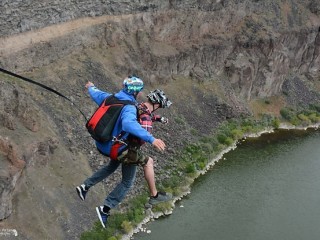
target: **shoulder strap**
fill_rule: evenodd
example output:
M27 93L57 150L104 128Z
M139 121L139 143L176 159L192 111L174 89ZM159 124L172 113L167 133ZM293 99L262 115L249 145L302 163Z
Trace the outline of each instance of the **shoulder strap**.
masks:
M106 105L120 104L129 105L135 105L137 104L133 101L127 100L120 100L116 97L113 95L111 95L105 99L103 103Z

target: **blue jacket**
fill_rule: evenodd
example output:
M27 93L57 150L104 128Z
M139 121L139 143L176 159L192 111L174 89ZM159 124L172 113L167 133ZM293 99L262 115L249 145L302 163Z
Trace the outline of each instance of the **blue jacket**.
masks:
M131 134L143 140L144 141L152 144L155 139L146 129L142 128L137 119L137 108L133 105L125 105L121 111L120 116L115 125L114 129L112 133L113 136L118 136L122 131L126 132L121 139L126 140L129 134ZM89 87L88 91L92 99L100 106L104 99L111 95L111 93L104 92L93 86ZM99 150L104 154L109 155L111 147L113 142L112 141L104 142L100 142L96 141L96 145ZM136 102L134 96L129 94L122 90L114 95L120 100L128 100ZM123 151L126 146L123 146L119 149L119 153Z

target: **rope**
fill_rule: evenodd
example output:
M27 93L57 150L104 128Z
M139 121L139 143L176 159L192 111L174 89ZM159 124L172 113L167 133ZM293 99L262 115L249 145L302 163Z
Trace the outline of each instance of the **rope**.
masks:
M9 71L4 69L0 68L0 71L6 74L25 81L39 86L49 91L54 93L59 96L65 99L71 103L83 116L86 120L87 120L86 116L76 104L70 99L64 95L57 91L43 84L37 82L33 80L22 76Z

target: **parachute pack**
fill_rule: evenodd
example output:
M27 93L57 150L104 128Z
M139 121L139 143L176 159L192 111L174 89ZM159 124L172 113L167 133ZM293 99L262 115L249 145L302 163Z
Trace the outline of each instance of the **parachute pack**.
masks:
M126 105L135 105L135 103L131 101L127 100L121 100L117 99L113 94L105 99L99 107L87 122L86 127L93 139L100 142L104 142L109 141L113 138L112 133L113 129L122 109Z

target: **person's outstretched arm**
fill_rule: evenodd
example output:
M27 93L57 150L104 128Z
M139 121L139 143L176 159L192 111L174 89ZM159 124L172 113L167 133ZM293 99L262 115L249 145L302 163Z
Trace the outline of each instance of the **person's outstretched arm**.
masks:
M104 99L111 95L111 94L100 90L97 88L95 86L92 82L88 81L85 86L88 90L88 92L90 96L93 100L94 101L99 105L104 101Z

